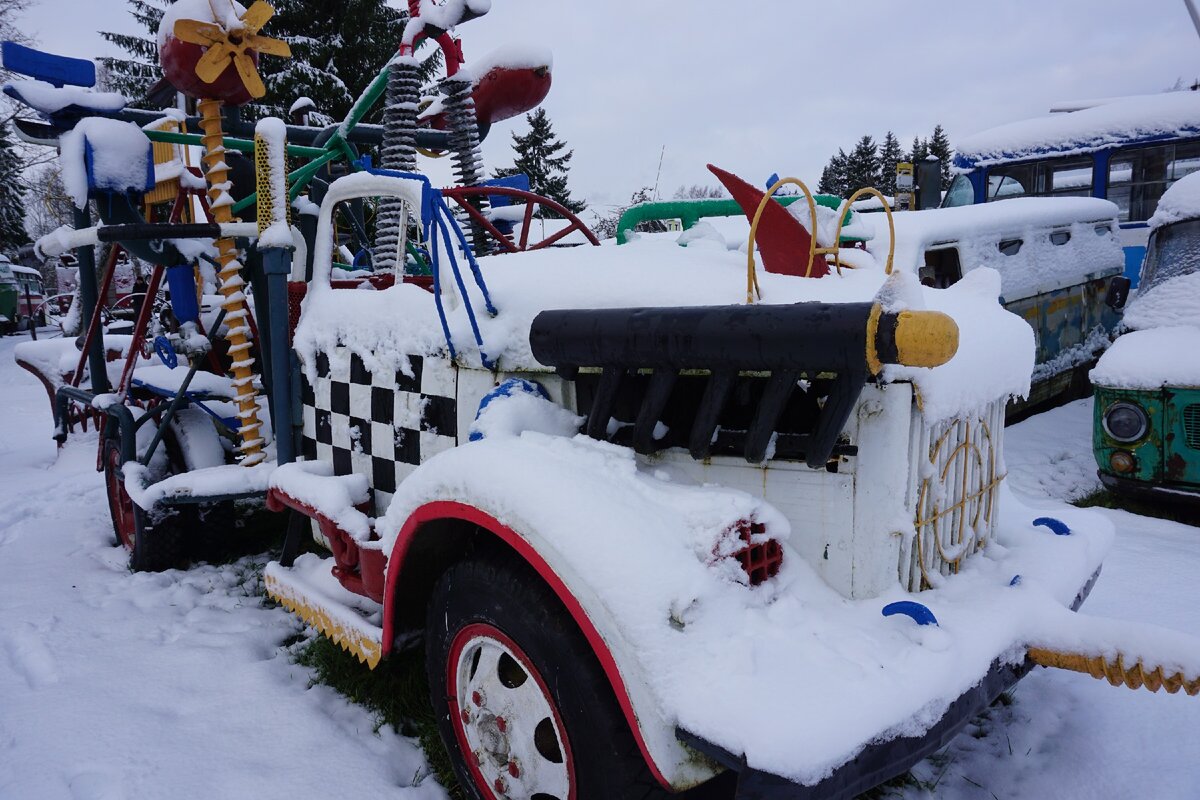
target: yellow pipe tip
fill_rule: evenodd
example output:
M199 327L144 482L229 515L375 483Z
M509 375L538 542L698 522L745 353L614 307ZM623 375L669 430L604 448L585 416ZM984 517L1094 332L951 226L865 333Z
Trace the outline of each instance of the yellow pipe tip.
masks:
M936 367L945 364L956 354L959 344L959 329L955 321L945 313L934 311L903 311L898 314L895 336L899 364L914 367Z

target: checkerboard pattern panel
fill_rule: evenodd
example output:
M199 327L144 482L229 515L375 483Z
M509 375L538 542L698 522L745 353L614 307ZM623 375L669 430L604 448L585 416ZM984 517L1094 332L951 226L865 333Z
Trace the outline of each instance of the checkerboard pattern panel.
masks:
M360 357L342 346L317 355L315 384L302 377L303 428L301 453L306 460L323 460L333 463L335 474L365 474L374 490L376 514L382 514L400 482L421 462L457 444L456 373L448 359L407 356L407 370L371 372Z

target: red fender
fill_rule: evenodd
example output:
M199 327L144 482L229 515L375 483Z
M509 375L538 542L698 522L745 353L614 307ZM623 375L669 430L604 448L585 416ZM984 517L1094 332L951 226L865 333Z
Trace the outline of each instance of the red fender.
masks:
M383 627L383 657L388 656L394 639L396 583L406 556L421 527L428 522L451 519L468 522L490 532L514 550L548 585L567 609L601 665L645 761L657 781L668 791L671 787L652 758L643 737L623 678L608 646L583 608L562 579L556 574L534 547L515 531L474 506L451 501L437 501L421 506L411 514L400 531L389 559L384 598Z
M756 244L762 258L765 270L770 273L818 278L828 274L828 265L823 256L815 256L809 269L809 256L811 248L811 236L799 221L778 203L770 202L764 208L756 233ZM751 222L765 193L737 176L709 164L708 168L725 186Z

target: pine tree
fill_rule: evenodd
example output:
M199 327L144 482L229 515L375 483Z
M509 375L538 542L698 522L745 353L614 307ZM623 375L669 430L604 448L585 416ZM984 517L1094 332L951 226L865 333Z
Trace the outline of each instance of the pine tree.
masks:
M539 109L525 116L530 129L523 137L513 132L513 145L516 155L513 167L495 170L496 177L504 177L522 173L529 177L531 191L557 201L570 211L577 214L587 207L585 203L571 198L567 184L570 160L573 156L573 149L561 154L566 145L555 136L551 123L544 109Z
M940 124L937 124L928 143L929 155L935 156L939 159L941 166L941 190L947 190L951 181L951 163L953 155L953 149L950 144L948 137Z
M925 160L929 153L929 144L928 140L923 140L915 136L908 155L908 161L916 165Z
M25 228L24 185L22 175L22 164L10 137L7 124L0 126L0 252L15 258L19 247L29 242L29 238Z
M840 147L838 153L833 156L823 171L818 187L819 193L845 197L847 193L848 183L847 170L848 156Z
M166 7L170 5L170 0L127 0L128 12L149 35L143 36L110 32L100 32L103 38L119 47L129 55L125 58L103 57L99 59L106 78L104 88L121 93L132 100L142 99L161 76L161 71L158 62L158 50L155 35Z
M869 135L863 135L847 158L846 165L846 189L851 193L862 187L877 187L880 182L880 166L878 150L873 138Z
M896 192L895 180L896 176L896 164L904 159L904 154L896 137L892 132L888 130L879 151L880 173L880 180L877 187L885 196L894 196Z

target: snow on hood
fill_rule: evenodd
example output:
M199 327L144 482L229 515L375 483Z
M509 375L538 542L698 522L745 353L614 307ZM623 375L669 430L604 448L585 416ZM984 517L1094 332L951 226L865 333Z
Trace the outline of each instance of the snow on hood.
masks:
M1170 279L1138 294L1125 310L1124 325L1132 330L1121 335L1100 360L1089 376L1094 384L1113 388L1155 390L1165 386L1186 387L1200 387L1200 271Z
M746 256L715 239L692 240L686 248L677 245L678 234L648 234L629 244L539 251L482 258L479 263L499 315L478 314L486 354L507 371L544 370L530 352L529 333L534 316L546 309L712 306L740 304L745 300ZM896 271L908 274L913 284L905 294L914 306L942 311L952 316L960 328L960 351L947 365L933 369L890 370L888 378L915 382L927 415L940 419L973 411L1001 397L1027 395L1036 351L1030 326L998 305L1000 277L985 269L945 291L917 286L913 263L897 259ZM405 285L381 291L310 292L296 335L296 348L308 369L314 369L316 351L343 344L363 357L369 368L403 369L406 354L429 355L445 351L435 305L429 295L413 286ZM887 277L868 252L847 251L859 266L815 280L758 272L763 304L785 304L804 302L869 302L875 299ZM448 312L448 324L461 363L479 365L479 355L462 305ZM479 311L485 304L472 286L472 306Z
M1105 353L1090 374L1091 383L1102 387L1135 390L1156 390L1165 386L1180 387L1200 387L1200 328L1193 326L1179 326L1129 332L1121 336Z
M1184 220L1200 217L1200 173L1192 173L1172 184L1160 198L1154 215L1149 220L1150 228L1156 228Z
M1200 92L1181 91L1127 98L1070 113L1052 115L1010 123L964 138L957 145L956 167L964 169L1049 154L1060 155L1080 154L1136 140L1194 135L1200 131Z

